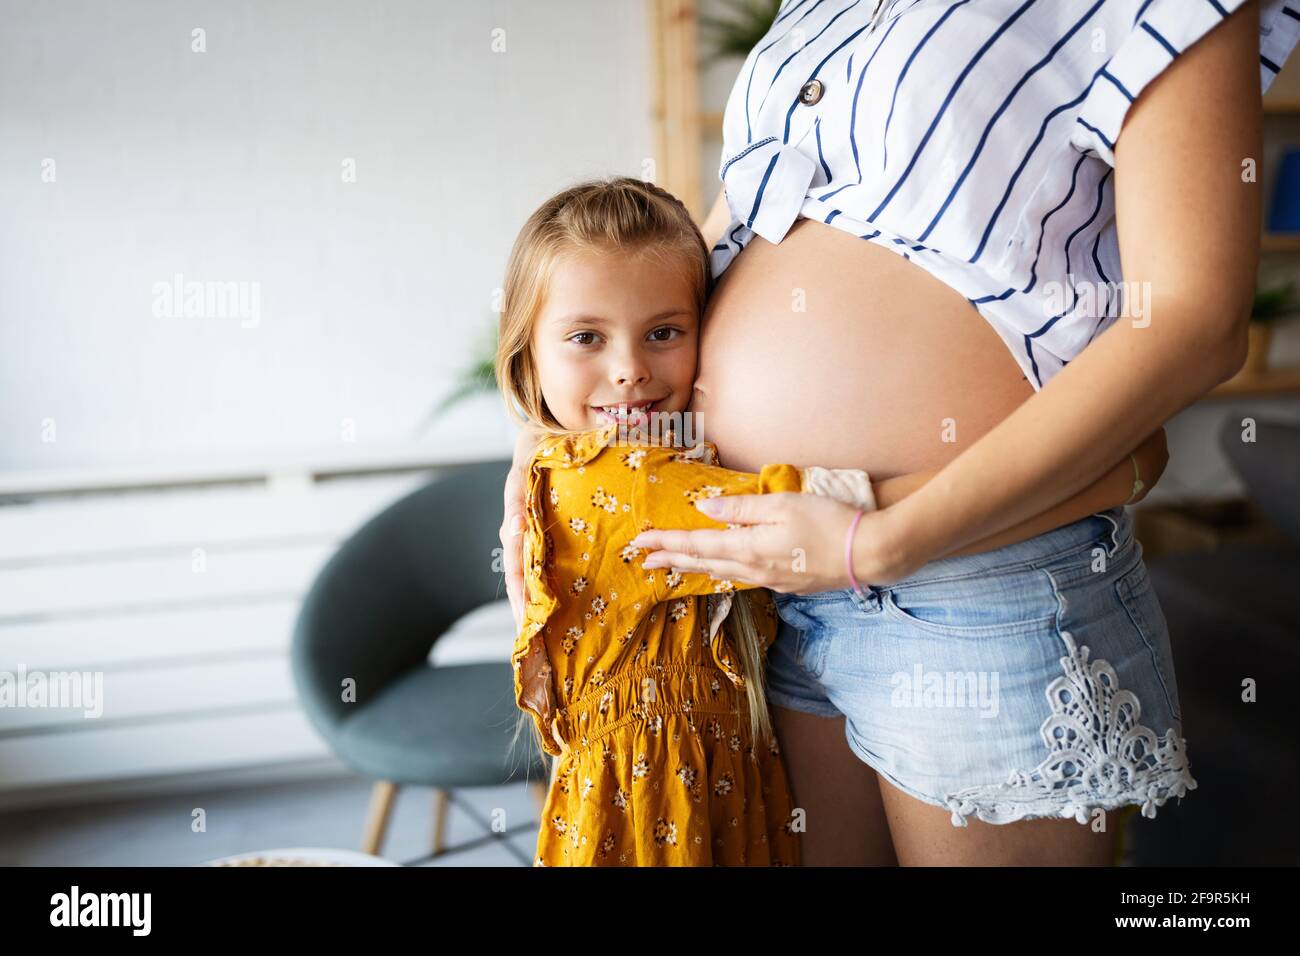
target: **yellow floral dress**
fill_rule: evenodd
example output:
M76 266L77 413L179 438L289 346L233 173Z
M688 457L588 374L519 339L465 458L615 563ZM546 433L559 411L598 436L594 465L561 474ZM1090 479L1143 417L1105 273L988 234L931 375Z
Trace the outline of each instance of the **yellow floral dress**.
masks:
M628 544L642 529L726 527L692 506L697 497L801 490L801 471L792 465L767 465L757 475L717 467L715 446L704 441L694 451L663 444L618 444L616 423L575 436L548 436L538 447L528 467L525 560L526 612L512 657L517 706L532 713L548 753L559 757L543 813L535 865L640 866L650 865L739 866L798 865L799 839L787 780L777 742L752 747L739 659L721 623L731 607L733 592L753 585L641 566L649 550ZM764 650L775 637L778 621L769 591L759 589L749 594Z

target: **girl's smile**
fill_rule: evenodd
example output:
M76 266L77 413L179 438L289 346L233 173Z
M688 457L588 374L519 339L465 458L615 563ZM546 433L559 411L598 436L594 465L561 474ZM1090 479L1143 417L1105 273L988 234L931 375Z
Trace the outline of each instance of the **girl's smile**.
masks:
M609 405L593 406L602 420L608 423L614 423L625 422L631 425L648 424L653 413L662 410L663 401L660 399L623 402Z

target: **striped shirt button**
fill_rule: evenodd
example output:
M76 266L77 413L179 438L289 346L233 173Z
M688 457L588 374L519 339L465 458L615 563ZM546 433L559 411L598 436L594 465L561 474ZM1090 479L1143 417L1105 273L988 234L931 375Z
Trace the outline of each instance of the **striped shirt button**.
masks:
M817 80L811 80L804 85L800 91L800 101L806 105L815 105L822 98L824 91L824 87L821 81Z

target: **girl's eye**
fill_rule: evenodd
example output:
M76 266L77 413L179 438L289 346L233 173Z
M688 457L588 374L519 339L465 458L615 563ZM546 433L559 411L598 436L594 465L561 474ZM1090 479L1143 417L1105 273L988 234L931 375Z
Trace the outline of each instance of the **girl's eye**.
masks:
M662 342L671 341L671 338L667 337L653 338L661 333L675 333L680 334L680 330L670 327L662 327L650 333L651 336L654 341Z
M577 341L582 337L586 336L588 337L596 335L592 332L580 332L570 337L570 341L573 341L580 345L585 345L594 344L590 341Z

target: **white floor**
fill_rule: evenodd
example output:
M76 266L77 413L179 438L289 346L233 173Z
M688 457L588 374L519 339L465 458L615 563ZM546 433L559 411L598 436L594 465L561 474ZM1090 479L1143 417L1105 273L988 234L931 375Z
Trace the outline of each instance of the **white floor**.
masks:
M238 853L288 847L327 847L359 850L370 794L371 781L350 777L191 793L46 809L0 812L0 865L71 866L189 866ZM454 791L447 815L445 842L452 851L430 860L434 796L429 788L408 788L398 792L382 856L400 864L432 866L530 866L537 838L538 806L530 790L522 783L499 787ZM193 832L196 807L206 812L206 832ZM493 814L505 821L506 835L491 832Z

